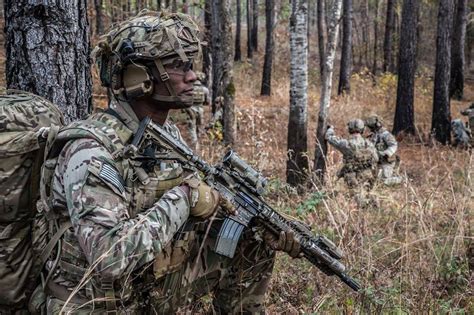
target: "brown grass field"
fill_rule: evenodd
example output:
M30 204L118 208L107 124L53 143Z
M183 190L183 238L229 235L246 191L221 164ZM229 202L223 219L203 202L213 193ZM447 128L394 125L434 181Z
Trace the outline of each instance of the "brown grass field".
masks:
M350 274L360 280L364 287L361 293L353 293L335 278L326 276L306 262L279 253L266 303L268 313L284 313L357 314L361 313L392 314L424 313L431 314L474 314L474 278L468 264L468 245L474 243L473 228L473 155L466 151L435 144L429 138L433 89L432 70L417 78L415 103L417 136L400 139L401 173L404 178L403 184L397 187L376 186L372 193L379 205L364 209L359 208L349 194L342 181L336 181L335 173L340 166L341 155L331 149L328 156L328 180L324 189L315 187L299 194L285 185L286 149L289 102L289 53L287 45L277 44L275 55L271 97L259 97L263 46L263 39L260 50L253 61L236 64L234 72L238 129L237 142L234 149L271 180L267 201L277 209L298 217L311 225L314 232L326 235L334 240L345 252L344 263L350 267ZM339 133L346 134L345 125L348 119L376 113L382 116L390 130L394 115L397 79L392 75L377 76L375 85L369 74L355 73L352 79L352 93L348 96L331 98L330 120ZM317 49L313 42L311 49L309 79L308 158L313 161L319 96L319 79L317 59L314 53ZM217 161L226 149L202 132L202 156L211 161ZM474 77L472 69L466 87L464 102L452 101L452 119L461 117L459 111L474 100ZM94 89L96 104L105 105L105 100L102 89ZM209 298L189 309L195 311L203 307L207 309ZM283 31L277 34L277 43L282 43L285 36ZM4 67L2 66L0 84L4 85ZM0 62L4 63L4 51L0 49ZM205 122L210 115L207 108Z

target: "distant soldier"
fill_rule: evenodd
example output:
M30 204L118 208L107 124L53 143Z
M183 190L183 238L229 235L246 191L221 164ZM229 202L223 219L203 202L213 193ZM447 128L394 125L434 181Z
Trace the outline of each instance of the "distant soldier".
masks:
M451 123L454 140L453 145L456 146L463 148L467 148L471 145L469 143L471 136L471 132L464 124L461 119L456 119L451 122Z
M350 134L350 138L346 140L335 135L335 131L331 125L326 132L326 138L328 142L343 154L343 166L338 172L338 178L343 177L345 182L349 188L363 188L367 190L371 189L376 179L376 167L378 159L377 151L372 143L368 140L362 137L365 126L363 121L359 119L355 119L348 122L348 130Z
M473 147L474 147L474 138L472 134L472 133L474 130L474 101L469 107L461 111L461 114L465 116L468 116L468 128L466 129L470 130L471 134L470 135L470 146Z
M396 167L398 158L396 154L398 147L397 139L384 127L381 119L378 116L374 115L366 119L366 125L372 133L368 137L374 144L377 150L379 159L378 163L379 167L378 173L378 177L381 178L386 185L395 185L401 183L401 177L395 175L395 167Z
M198 136L200 127L202 124L202 120L204 112L203 105L208 105L209 103L208 98L209 92L208 88L203 85L202 82L205 78L205 74L201 72L196 72L197 79L193 85L193 107L172 111L169 119L177 125L186 124L190 137L191 145L194 150L199 150L199 145Z

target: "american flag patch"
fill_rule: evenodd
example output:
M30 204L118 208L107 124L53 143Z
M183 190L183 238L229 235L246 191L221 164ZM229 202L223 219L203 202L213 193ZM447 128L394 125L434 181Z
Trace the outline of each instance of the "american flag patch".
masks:
M121 176L116 169L108 164L104 163L103 162L99 175L105 181L110 183L115 187L123 194L125 190L124 186L124 182Z

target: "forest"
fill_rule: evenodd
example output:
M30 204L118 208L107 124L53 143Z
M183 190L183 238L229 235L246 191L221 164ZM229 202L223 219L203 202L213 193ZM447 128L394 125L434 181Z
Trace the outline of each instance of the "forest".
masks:
M24 90L40 95L58 106L69 124L108 107L108 91L102 84L91 53L108 29L144 10L188 13L199 27L204 45L193 69L204 73L203 85L209 89L209 106L205 106L198 130L198 154L208 162L218 163L230 147L268 179L264 199L281 213L299 219L311 227L312 233L329 237L344 253L343 262L363 288L355 293L334 277L328 277L306 260L278 253L265 301L266 313L313 314L405 314L416 313L451 314L474 314L474 157L472 153L474 129L468 122L474 120L460 113L474 103L474 2L465 0L234 0L2 0L1 23L4 30L0 36L0 88ZM398 185L386 185L378 179L368 193L369 204L362 204L338 173L346 159L327 140L326 131L330 125L340 137L348 138L347 123L352 119L364 119L375 114L398 141ZM208 295L181 308L180 313L199 313L212 310L212 298ZM471 138L464 143L457 141L452 121L460 119ZM191 142L191 136L186 124L178 124L185 140Z

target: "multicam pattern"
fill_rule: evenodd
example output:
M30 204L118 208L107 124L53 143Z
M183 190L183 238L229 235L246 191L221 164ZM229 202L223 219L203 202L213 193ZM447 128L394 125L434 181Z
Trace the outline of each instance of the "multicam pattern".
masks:
M0 93L0 239L0 314L8 307L19 308L26 308L26 300L34 287L35 281L32 269L34 265L34 261L31 250L31 221L37 211L35 206L39 190L39 174L43 156L41 150L44 146L44 141L40 142L39 138L42 133L40 129L63 124L63 117L56 107L48 101L38 96L22 91L7 90Z
M379 158L379 172L378 177L381 178L386 185L393 185L401 183L401 178L398 176L396 176L394 170L396 166L396 154L398 147L398 143L394 136L384 127L381 127L372 133L370 139L375 145Z
M152 307L159 312L174 309L209 292L215 292L217 309L262 311L264 294L270 278L274 253L251 236L242 246L242 255L231 260L218 255L211 250L214 237L203 237L207 221L195 224L188 220L189 210L189 199L179 186L185 171L158 149L154 154L160 156L158 163L150 163L145 149L143 155L126 158L109 152L118 152L131 138L132 131L116 118L106 113L94 114L87 120L67 128L57 137L60 145L68 137L75 140L67 142L58 157L52 184L53 198L50 202L56 215L72 222L73 228L64 235L61 257L53 281L69 292L75 290L75 296L92 301L83 306L70 302L66 307L78 311L104 311L104 305L101 301L108 291L102 288L103 281L109 279L115 282L116 303L121 312L150 312ZM118 171L124 184L125 192L120 191L115 183L99 175L105 165ZM48 300L48 311L57 314L65 302L50 296ZM181 137L175 126L167 124L165 128L177 137ZM124 110L119 113L123 121L129 121L132 117L126 117ZM116 108L125 104L111 104ZM199 251L204 241L203 250Z
M349 139L341 138L335 135L334 129L329 128L326 133L326 138L330 144L343 154L344 166L338 171L338 176L343 177L347 185L352 188L361 187L359 186L370 188L374 182L375 176L375 172L374 172L378 158L376 150L371 141L364 139L360 133L353 133Z

